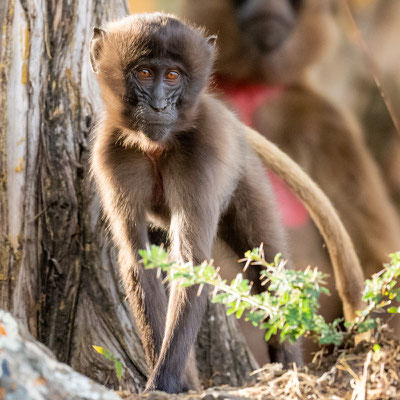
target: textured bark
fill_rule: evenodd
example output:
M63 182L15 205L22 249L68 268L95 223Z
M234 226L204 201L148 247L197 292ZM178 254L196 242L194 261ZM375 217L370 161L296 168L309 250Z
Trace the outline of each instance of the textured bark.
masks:
M1 213L2 244L1 307L12 311L18 320L26 326L32 334L52 350L60 361L66 362L101 382L108 380L111 386L117 386L117 381L108 362L95 354L90 345L101 345L117 355L126 366L123 384L135 392L144 385L146 368L143 355L132 317L120 289L114 253L107 241L99 214L98 201L86 176L90 129L94 112L101 107L97 88L89 67L87 47L93 25L127 14L123 0L107 1L70 1L16 0L3 2L1 21L3 20L1 58L2 73L1 86L2 134L2 180Z
M94 114L102 108L98 88L88 62L88 46L92 26L125 15L127 11L124 0L1 0L0 5L0 193L0 307L10 311L38 339L49 347L60 361L65 362L99 382L118 388L118 383L112 366L92 350L92 345L103 346L120 359L124 366L123 388L136 392L145 384L146 367L142 349L135 325L119 281L115 252L107 237L102 221L98 199L87 176L89 136ZM238 384L254 365L232 319L228 324L223 309L214 307L209 310L215 316L206 320L204 332L212 332L212 342L202 334L201 357L204 361L203 378L207 381L217 371L232 378Z
M205 387L217 386L226 384L236 386L241 386L255 380L248 374L252 371L256 370L258 366L251 353L249 352L244 339L240 332L235 318L226 316L226 308L222 305L209 303L203 324L198 336L196 351L198 362L199 375Z

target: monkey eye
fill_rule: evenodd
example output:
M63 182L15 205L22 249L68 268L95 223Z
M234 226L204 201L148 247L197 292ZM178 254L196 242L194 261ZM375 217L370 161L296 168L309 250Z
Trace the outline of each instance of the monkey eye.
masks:
M142 80L147 80L152 79L153 76L150 70L146 69L141 69L137 71L137 76Z
M180 77L180 73L178 71L174 70L171 70L167 72L165 78L169 81L174 83L178 81Z

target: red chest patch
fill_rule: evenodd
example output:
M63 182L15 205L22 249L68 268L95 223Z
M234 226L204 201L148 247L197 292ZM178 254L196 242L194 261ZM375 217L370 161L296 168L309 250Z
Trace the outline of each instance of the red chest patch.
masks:
M223 92L237 113L243 123L249 126L252 126L255 112L258 108L270 98L277 95L282 92L282 88L278 87L270 87L260 84L238 83L232 82L218 77L216 84L217 89Z
M283 89L279 87L269 87L265 85L259 84L237 83L218 78L216 82L216 88L224 93L242 121L249 126L253 126L254 117L256 112L259 107L270 99L280 94ZM310 217L307 211L303 205L282 180L269 170L267 172L270 178L271 184L274 190L285 226L292 227L299 227L305 225L308 221Z

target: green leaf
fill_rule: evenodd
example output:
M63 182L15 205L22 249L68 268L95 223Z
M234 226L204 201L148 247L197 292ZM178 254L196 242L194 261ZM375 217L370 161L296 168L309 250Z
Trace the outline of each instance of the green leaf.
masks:
M244 308L240 308L236 313L236 318L239 319L241 318L245 309Z
M345 334L340 331L341 322L339 318L329 325L319 313L319 295L330 293L325 286L326 275L315 269L308 268L304 271L287 270L279 253L274 259L272 263L265 260L261 247L245 252L246 264L250 269L253 264L261 268L260 279L264 284L268 284L269 291L254 295L250 295L251 287L249 281L240 274L230 283L220 277L212 263L204 262L196 267L188 263L171 263L165 250L152 245L149 249L138 251L146 268L158 268L166 273L170 281L178 279L182 287L186 287L198 284L207 284L215 286L213 302L225 304L227 308L227 315L236 314L237 319L244 315L246 320L266 331L265 336L266 340L279 332L281 339L297 340L302 335L310 336L322 344L331 344L340 345ZM400 301L400 291L397 278L400 278L400 252L391 254L391 264L384 264L384 270L365 282L363 300L366 304L365 308L357 312L357 322L346 322L345 326L353 334L361 333L376 328L378 322L370 316L376 311L399 313L400 308L391 307L386 311L385 309L395 298ZM113 356L99 348L102 355L115 360Z
M110 361L113 361L113 357L108 350L99 346L92 346L95 350L105 358Z
M276 333L277 329L277 327L276 326L272 326L265 334L265 340L268 341L269 341L272 335Z
M122 377L122 371L123 371L122 367L122 363L120 361L116 360L115 359L114 364L118 381L121 381Z
M102 347L93 345L94 350L100 354L106 359L114 364L114 369L115 369L118 381L120 381L122 377L122 363L113 355L106 349Z
M227 315L228 316L235 313L236 312L236 308L234 307L230 307L232 308L228 309L226 313Z

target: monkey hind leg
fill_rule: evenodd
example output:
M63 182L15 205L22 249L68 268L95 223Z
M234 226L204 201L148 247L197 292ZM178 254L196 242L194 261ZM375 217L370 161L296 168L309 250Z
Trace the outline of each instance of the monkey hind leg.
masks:
M146 391L159 390L169 393L180 393L196 387L197 383L196 373L192 369L195 364L194 359L193 348L194 342L204 314L208 297L208 285L204 286L203 290L200 293L198 286L180 288L179 283L175 281L171 286L165 334L161 352L157 363L150 376L146 387ZM188 360L192 352L192 361Z

